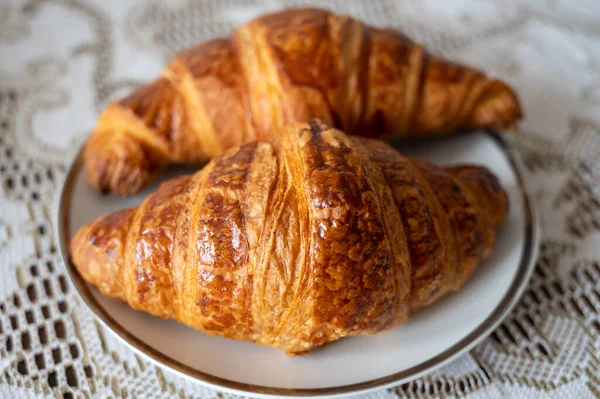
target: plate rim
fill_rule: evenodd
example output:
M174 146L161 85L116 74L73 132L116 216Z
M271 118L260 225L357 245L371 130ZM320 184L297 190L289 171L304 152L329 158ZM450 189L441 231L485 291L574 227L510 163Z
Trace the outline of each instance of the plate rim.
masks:
M257 397L337 397L374 391L398 385L416 379L441 367L457 358L485 339L505 318L518 302L528 284L534 269L539 247L539 228L534 207L530 199L518 164L502 134L492 130L482 130L494 141L506 158L515 174L522 199L525 216L525 243L519 266L507 291L501 300L483 322L455 344L427 360L409 368L386 376L362 382L331 387L311 388L287 388L258 385L236 381L212 375L181 363L147 344L128 331L111 316L94 297L87 282L83 279L73 264L68 251L69 234L69 208L75 178L83 167L83 145L75 155L61 184L54 208L55 221L53 230L59 246L59 257L66 270L77 295L85 304L97 320L119 340L135 352L157 366L170 371L190 381L233 394Z

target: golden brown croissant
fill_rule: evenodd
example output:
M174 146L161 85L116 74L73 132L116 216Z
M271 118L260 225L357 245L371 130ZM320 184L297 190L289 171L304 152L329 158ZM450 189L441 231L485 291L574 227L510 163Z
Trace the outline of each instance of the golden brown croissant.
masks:
M179 54L157 80L110 105L102 115L85 151L85 162L90 181L98 190L125 195L137 192L167 163L198 164L230 148L257 139L268 139L271 133L290 123L319 117L350 134L366 136L418 136L442 134L461 128L504 128L513 126L521 114L518 101L513 91L500 81L487 78L480 72L430 55L419 45L396 31L368 27L357 20L318 9L290 9L258 18L238 28L231 37L207 41Z
M502 222L508 207L507 198L496 177L483 167L465 166L442 168L403 156L381 141L347 136L323 122L316 120L286 128L271 142L251 142L213 159L203 171L166 182L140 205L101 218L81 228L71 240L71 258L85 280L98 287L102 293L157 316L174 319L205 332L239 340L248 340L282 349L295 355L345 336L374 333L393 327L406 319L410 310L426 306L450 291L457 290L494 247L495 227Z

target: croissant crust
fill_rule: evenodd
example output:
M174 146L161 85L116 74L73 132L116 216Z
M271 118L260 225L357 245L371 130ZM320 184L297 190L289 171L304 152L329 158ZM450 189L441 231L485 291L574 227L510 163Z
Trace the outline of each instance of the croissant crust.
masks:
M108 106L101 116L85 150L85 163L90 181L99 190L125 195L136 193L168 163L198 164L235 146L258 139L267 139L289 123L321 118L348 133L370 137L413 137L439 135L466 128L511 128L522 114L516 95L508 86L475 70L429 54L421 46L398 32L368 26L355 19L320 9L289 9L260 17L241 26L229 37L206 41L177 55L158 79Z
M490 256L495 240L495 227L503 221L508 209L507 197L495 176L483 167L468 165L440 168L424 161L403 156L381 141L348 136L323 121L313 120L279 130L272 141L255 141L227 151L194 175L177 178L164 183L140 205L101 218L81 228L71 240L71 258L83 277L106 295L160 317L174 319L210 334L272 346L294 355L343 337L380 332L405 321L411 310L422 308L462 286L482 260Z

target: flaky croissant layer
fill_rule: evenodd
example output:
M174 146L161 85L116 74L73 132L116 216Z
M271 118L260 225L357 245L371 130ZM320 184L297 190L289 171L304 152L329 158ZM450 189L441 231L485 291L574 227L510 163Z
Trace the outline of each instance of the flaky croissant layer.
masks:
M481 166L460 166L440 168L424 161L407 158L378 140L350 137L317 119L280 130L272 142L257 141L232 149L214 159L200 172L168 181L140 205L101 218L81 228L71 240L71 258L83 277L106 295L157 316L174 319L205 332L239 340L248 340L282 349L291 354L303 353L344 336L375 333L404 322L410 310L420 308L459 288L494 247L495 227L503 221L508 207L507 197L495 176Z
M230 38L219 38L202 43L177 55L158 79L110 105L101 116L85 150L85 163L90 181L99 190L125 195L135 193L168 163L198 164L231 148L256 139L266 139L289 123L321 118L350 134L374 137L439 135L461 128L505 128L513 126L521 114L518 101L512 90L500 81L488 78L478 71L430 55L418 44L394 30L370 27L355 19L319 9L286 9L288 10L262 16L239 27Z

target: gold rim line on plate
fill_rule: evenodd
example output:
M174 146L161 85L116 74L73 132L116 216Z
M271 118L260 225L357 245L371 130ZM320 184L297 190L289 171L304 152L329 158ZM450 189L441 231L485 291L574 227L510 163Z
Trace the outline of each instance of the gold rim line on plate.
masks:
M69 212L73 185L83 165L81 148L70 166L60 191L54 230L59 242L60 255L69 276L79 296L101 323L123 342L135 351L156 365L164 367L181 376L208 385L212 388L242 395L308 397L313 396L339 396L385 388L401 384L417 378L448 363L473 347L489 335L502 321L519 300L532 274L537 256L538 232L533 207L527 194L519 168L506 143L499 133L492 131L484 131L490 136L506 157L517 179L518 187L522 198L525 217L525 241L519 266L509 288L500 302L483 322L458 342L437 355L412 367L390 375L363 382L333 387L313 388L287 388L263 386L235 381L211 375L184 364L151 347L121 326L100 304L93 295L89 287L72 263L68 251L69 233Z

